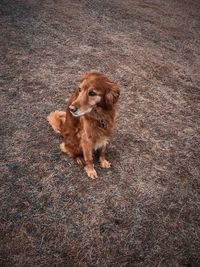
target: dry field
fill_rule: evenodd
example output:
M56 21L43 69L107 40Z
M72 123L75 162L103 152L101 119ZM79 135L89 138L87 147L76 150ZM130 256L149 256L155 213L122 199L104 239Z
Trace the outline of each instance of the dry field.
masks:
M161 267L200 266L200 181L200 1L196 0L74 0L0 0L0 41L1 133L0 228L0 266L47 267L51 266L66 267L127 267L138 266ZM116 130L111 139L108 149L108 158L114 166L108 170L101 170L95 157L95 163L99 178L94 181L90 180L82 169L59 150L60 137L56 136L48 125L46 119L48 113L56 109L65 110L66 100L77 85L80 74L91 69L99 70L118 83L121 89L121 94L118 106L119 114Z

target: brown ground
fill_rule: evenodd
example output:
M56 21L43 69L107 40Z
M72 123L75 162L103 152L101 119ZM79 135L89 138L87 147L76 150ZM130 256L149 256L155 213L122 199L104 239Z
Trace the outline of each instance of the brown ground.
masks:
M0 189L1 249L0 266L91 266L98 267L151 266L200 266L199 198L200 154L200 122L200 2L196 0L157 0L153 1L127 0L98 0L68 1L44 0L14 1L1 0L0 4L1 88L1 117L2 155L1 164L3 176ZM99 178L95 181L90 180L79 166L59 150L60 138L56 136L47 124L46 117L50 111L65 108L65 100L75 88L80 74L91 69L96 69L105 73L120 85L121 93L117 130L113 136L108 149L108 157L114 167L109 170L101 170L96 162Z

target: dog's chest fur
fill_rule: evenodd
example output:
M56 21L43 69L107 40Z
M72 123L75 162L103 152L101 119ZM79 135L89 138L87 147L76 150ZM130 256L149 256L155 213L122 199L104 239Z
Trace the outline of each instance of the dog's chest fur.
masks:
M92 141L93 149L96 150L104 146L106 146L109 137L111 133L110 128L109 126L108 128L108 122L104 120L96 120L92 119L92 120L82 117L81 120L82 129L81 132L82 132L81 137L82 138L86 140L90 140L91 143Z
M102 138L96 141L93 145L93 149L96 150L106 146L108 142L108 138L104 137L104 139L102 136Z

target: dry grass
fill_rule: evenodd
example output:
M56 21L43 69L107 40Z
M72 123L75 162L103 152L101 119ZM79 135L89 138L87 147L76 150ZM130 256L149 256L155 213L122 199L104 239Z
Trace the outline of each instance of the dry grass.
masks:
M57 1L49 0L9 1L1 0L0 5L1 39L0 43L1 61L0 72L1 94L1 143L2 149L1 160L2 174L0 194L1 206L0 217L1 223L0 266L116 266L200 266L199 200L200 154L200 104L200 60L199 1L168 0L142 1L137 0L89 1ZM91 181L82 170L69 158L60 152L59 147L61 139L57 138L47 124L46 117L50 111L65 108L65 100L75 88L80 74L91 69L96 69L105 73L119 84L122 92L119 104L119 116L117 130L113 136L108 149L108 157L114 167L110 170L102 170L97 166L99 177L96 181Z

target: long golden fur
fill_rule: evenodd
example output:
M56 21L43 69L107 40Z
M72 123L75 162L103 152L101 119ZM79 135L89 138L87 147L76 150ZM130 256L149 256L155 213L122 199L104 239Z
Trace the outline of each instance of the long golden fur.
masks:
M99 160L102 168L110 168L111 164L105 159L105 151L109 136L112 134L116 115L116 103L120 94L118 86L104 75L101 73L95 71L91 71L81 76L79 87L71 97L68 102L66 112L61 111L57 111L50 113L47 119L55 132L61 134L65 140L60 146L61 150L76 159L77 163L82 164L89 177L94 179L98 176L94 168L92 156L92 151L98 149L99 151Z

